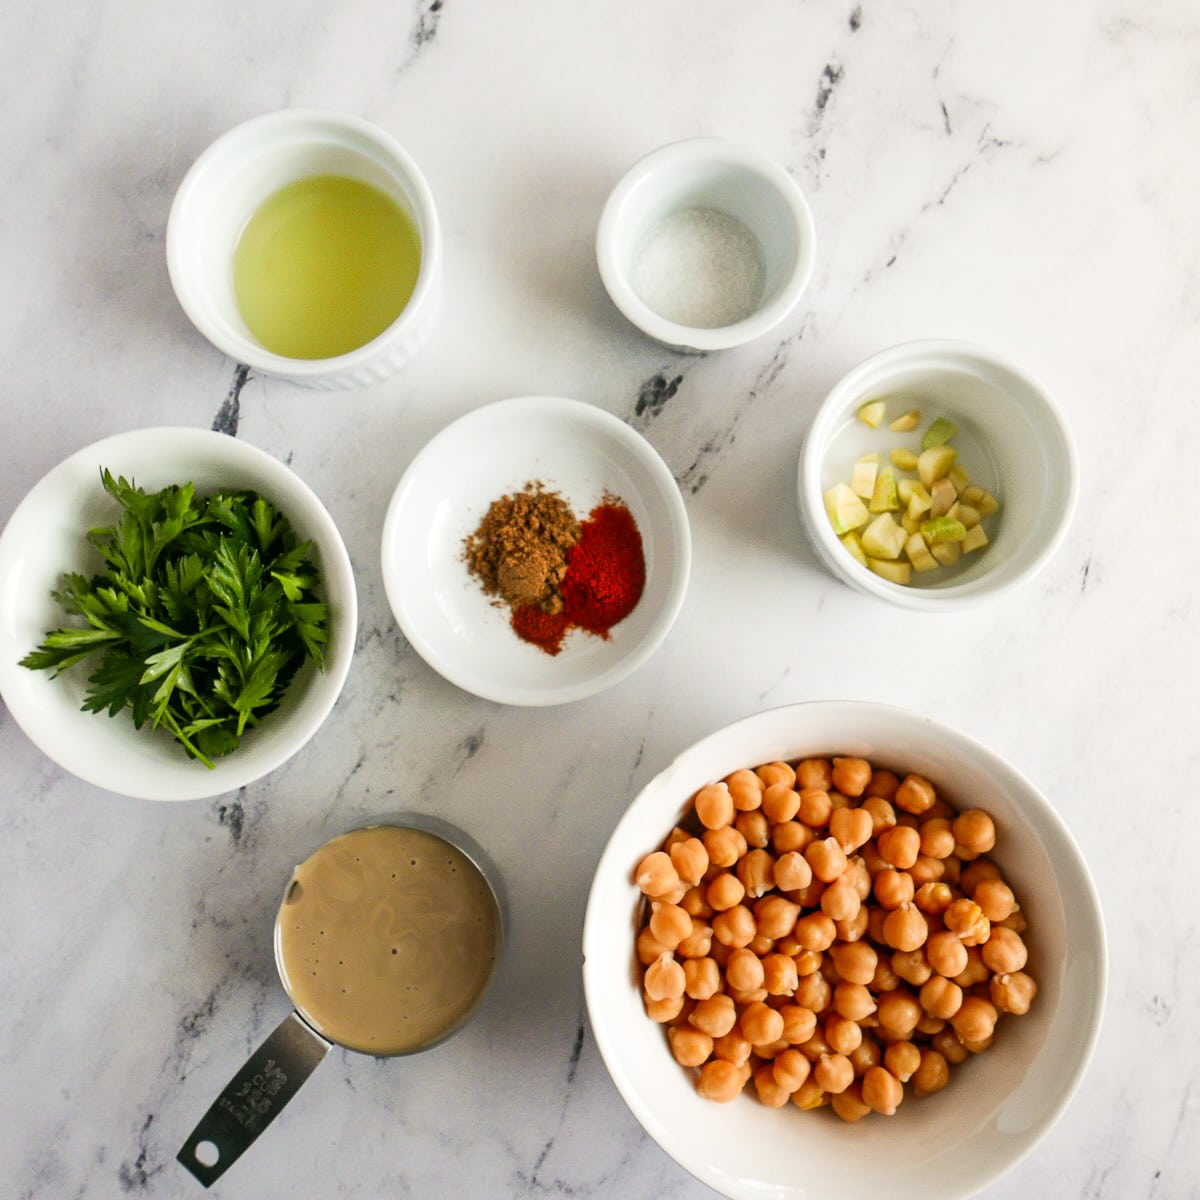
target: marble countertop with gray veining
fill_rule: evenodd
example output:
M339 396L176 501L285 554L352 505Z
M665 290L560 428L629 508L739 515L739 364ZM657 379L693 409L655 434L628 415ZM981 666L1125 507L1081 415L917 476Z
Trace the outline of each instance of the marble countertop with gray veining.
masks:
M581 923L591 870L629 799L685 746L738 716L815 697L876 699L917 709L968 732L1008 758L1051 798L1081 846L1104 900L1112 961L1108 1012L1096 1054L1072 1105L1034 1153L985 1195L1181 1199L1200 1188L1200 921L1196 902L1200 576L1190 494L1200 459L1200 13L1189 0L979 4L674 0L651 4L395 0L46 5L15 0L0 15L2 347L0 519L65 455L107 434L161 423L220 429L289 462L339 522L358 577L361 628L348 685L328 721L298 756L256 784L206 803L138 803L82 784L45 759L1 709L0 1194L25 1200L198 1196L173 1158L185 1135L246 1055L289 1009L272 967L272 917L290 867L332 832L400 806L435 813L467 829L496 859L510 892L511 942L488 1006L463 1034L424 1056L386 1063L335 1051L260 1141L211 1192L216 1197L710 1197L642 1132L608 1077L588 1027L579 972ZM689 596L671 635L648 663L609 692L562 708L518 709L482 701L441 680L404 641L386 603L377 555L384 511L402 470L435 431L483 403L529 393L575 396L628 420L664 456L685 497L696 552ZM424 168L446 235L446 300L433 341L401 376L358 394L319 394L241 370L200 338L174 300L164 262L164 228L173 193L194 157L219 133L256 113L295 105L345 109L389 129ZM1077 439L1083 486L1072 532L1045 571L1004 604L936 618L894 610L833 580L804 538L793 501L796 460L807 424L832 383L872 351L918 336L966 337L1011 356L1054 391ZM659 144L703 133L753 143L782 162L808 193L820 237L811 289L780 330L742 349L687 358L648 341L618 315L597 277L592 240L605 195L632 161Z

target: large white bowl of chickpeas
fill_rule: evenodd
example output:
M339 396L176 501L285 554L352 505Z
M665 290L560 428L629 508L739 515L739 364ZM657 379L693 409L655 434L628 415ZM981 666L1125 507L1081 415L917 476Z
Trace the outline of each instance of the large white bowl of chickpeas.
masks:
M869 1197L930 1200L974 1195L1026 1156L1060 1116L1082 1078L1102 1023L1107 955L1098 897L1078 849L1052 805L1019 772L973 739L919 715L878 704L839 701L798 704L757 714L720 730L687 750L644 788L618 824L598 865L588 903L583 939L585 992L594 1035L616 1087L645 1129L682 1166L726 1197L780 1200Z

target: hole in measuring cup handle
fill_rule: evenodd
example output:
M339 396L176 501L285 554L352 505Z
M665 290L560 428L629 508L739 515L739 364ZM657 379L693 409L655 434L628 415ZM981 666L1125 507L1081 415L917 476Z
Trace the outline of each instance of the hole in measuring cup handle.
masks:
M316 1032L294 1011L281 1022L230 1081L189 1136L177 1156L177 1161L206 1187L211 1186L242 1155L286 1105L328 1053L332 1043Z

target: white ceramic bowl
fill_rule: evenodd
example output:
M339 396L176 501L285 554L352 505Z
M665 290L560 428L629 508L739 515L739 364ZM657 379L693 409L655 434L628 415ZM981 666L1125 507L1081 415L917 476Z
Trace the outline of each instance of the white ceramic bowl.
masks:
M382 539L382 569L389 602L404 635L430 666L460 688L496 702L528 706L552 705L581 699L616 684L643 663L665 638L682 605L690 572L691 546L687 517L679 490L665 463L647 441L617 417L580 401L545 396L498 401L467 414L433 437L406 469L389 504ZM468 572L463 557L463 542L477 527L492 502L536 480L559 492L582 518L610 492L626 503L641 533L647 572L644 592L633 613L614 627L607 641L574 629L556 657L520 640L511 629L509 609L495 605Z
M76 452L44 476L18 506L0 538L0 693L19 726L48 757L79 778L114 792L144 799L185 800L220 795L250 783L284 763L313 736L337 700L349 669L356 635L357 605L354 578L346 549L330 515L312 491L289 469L260 449L222 434L193 428L151 428L112 436ZM244 737L237 751L216 761L214 770L188 757L167 733L135 728L125 712L113 717L81 711L89 665L86 661L59 676L20 667L18 661L43 640L46 631L77 622L63 614L50 594L65 570L96 574L104 563L84 538L90 528L110 523L121 511L100 485L102 466L150 491L175 483L194 482L199 492L222 487L254 489L287 516L298 538L313 540L323 595L330 608L331 631L323 673L307 663L294 678L280 707Z
M835 575L855 588L912 610L943 611L994 599L1031 578L1046 563L1065 537L1076 503L1078 487L1076 455L1064 421L1050 393L1027 374L994 353L966 343L943 340L922 340L899 345L872 356L840 380L822 403L807 434L799 463L797 485L801 519L821 559ZM956 566L913 574L910 587L885 580L858 562L839 542L824 508L823 491L837 482L848 482L855 458L869 451L881 451L886 466L891 448L904 446L919 452L923 430L940 415L960 428L952 443L973 480L999 497L1001 509L984 521L990 543L981 550L961 556ZM890 396L884 425L871 430L856 417L862 403ZM921 423L916 433L896 434L886 423L911 407L921 409Z
M685 751L643 789L620 820L599 862L588 901L583 938L583 974L589 1015L600 1052L621 1095L644 1128L680 1164L714 1189L737 1200L845 1200L886 1196L896 1200L948 1200L977 1193L1026 1156L1059 1118L1080 1082L1100 1030L1106 983L1106 947L1100 907L1089 873L1067 829L1049 802L1019 772L976 741L923 717L887 706L850 702L816 702L768 710L728 726ZM1030 971L1040 984L1034 1006L1025 1017L1003 1017L993 1049L954 1069L947 1090L922 1100L907 1098L895 1116L846 1125L831 1113L765 1108L748 1094L725 1106L701 1100L669 1052L663 1030L643 1012L633 945L643 905L631 875L643 855L658 847L699 787L744 766L832 753L863 756L880 766L915 771L929 778L952 803L978 805L993 813L1000 837L994 857L1015 889L1029 920Z
M600 275L616 307L641 331L672 348L695 352L731 348L758 338L778 326L795 307L809 281L814 264L816 239L811 213L800 188L784 168L756 149L715 138L697 138L666 145L644 157L621 179L606 202L597 230L596 251ZM720 327L704 328L670 319L648 305L633 285L640 255L646 248L647 237L664 217L695 209L715 211L737 219L757 240L765 273L761 296L753 313Z
M180 304L200 332L221 351L256 370L314 388L339 389L371 385L399 371L428 341L436 320L442 290L442 245L440 227L431 191L414 160L388 133L355 116L294 108L250 119L220 137L200 155L181 183L170 212L166 237L168 271ZM248 220L271 194L303 177L332 174L361 180L384 192L414 221L421 240L422 260L416 285L408 304L388 329L356 350L331 358L307 360L286 357L268 351L253 337L241 316L234 293L232 265L236 244Z

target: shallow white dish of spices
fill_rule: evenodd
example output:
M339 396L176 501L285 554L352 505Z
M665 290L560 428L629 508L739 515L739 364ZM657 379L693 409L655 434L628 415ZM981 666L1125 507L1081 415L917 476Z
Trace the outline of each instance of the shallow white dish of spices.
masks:
M690 573L691 537L681 494L665 462L644 438L618 418L590 404L571 399L539 396L508 399L478 408L441 431L414 458L397 485L385 518L381 551L383 576L390 606L405 637L431 667L460 688L494 702L525 706L553 705L583 699L616 684L644 663L666 637L683 603ZM556 656L520 639L511 627L511 609L485 594L464 561L464 541L476 530L492 502L536 482L559 493L581 519L610 495L626 505L640 532L646 569L645 587L636 608L604 638L576 629L569 632Z
M1100 1031L1107 977L1105 936L1099 902L1085 863L1054 807L1016 769L973 739L912 712L877 704L836 701L792 705L758 713L718 731L685 751L642 790L618 824L595 872L585 918L583 976L590 1020L601 1054L619 1091L642 1126L677 1162L717 1191L736 1200L818 1200L887 1195L898 1200L947 1200L974 1195L1017 1164L1054 1125L1080 1084ZM991 854L1027 915L1028 970L1038 981L1036 1001L1024 1017L1003 1016L990 1049L953 1068L946 1089L921 1099L906 1094L895 1115L846 1124L828 1109L768 1108L754 1098L754 1084L730 1103L713 1103L698 1096L691 1075L672 1058L663 1029L644 1012L633 939L642 922L642 896L633 879L636 866L648 852L658 849L699 788L744 767L834 754L864 757L876 767L923 775L954 808L984 808L994 817L998 840Z
M118 794L154 800L191 800L221 795L255 781L285 763L313 737L335 704L349 671L357 629L357 597L352 567L339 531L319 498L293 471L266 452L236 438L204 429L163 427L116 434L77 451L47 473L18 506L0 538L0 685L5 704L25 733L49 757L77 777ZM231 488L254 490L286 516L299 540L311 540L330 625L323 672L308 661L292 681L279 707L248 733L235 751L216 759L212 769L189 757L165 730L137 729L126 710L113 715L81 711L87 679L96 663L81 663L55 678L48 670L31 671L17 664L52 629L83 622L65 615L51 594L65 571L95 574L103 569L101 555L86 542L87 530L115 522L121 511L100 485L101 467L150 491L191 481L200 495Z

